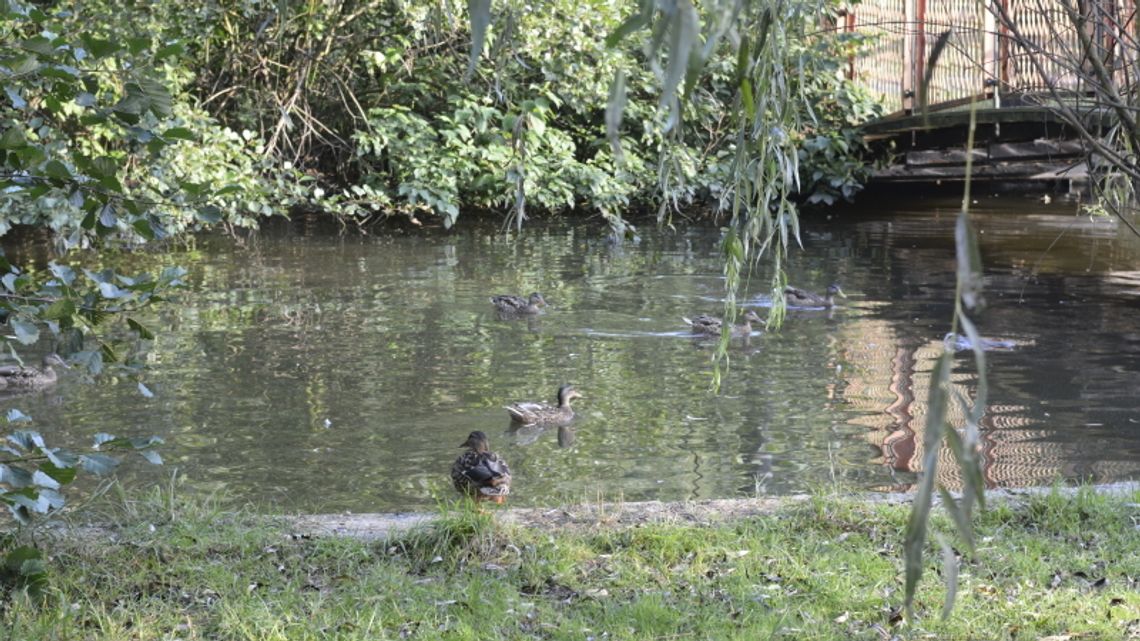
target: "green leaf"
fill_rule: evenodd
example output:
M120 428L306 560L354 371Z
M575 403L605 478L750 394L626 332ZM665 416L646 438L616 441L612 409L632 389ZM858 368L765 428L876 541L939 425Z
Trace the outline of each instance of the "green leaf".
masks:
M6 419L9 423L24 422L30 422L31 418L18 409L12 408L6 413Z
M528 122L530 130L539 136L543 135L546 129L546 122L535 114L528 115Z
M98 284L99 293L105 298L114 299L124 298L130 296L129 291L125 290L110 282L102 282Z
M109 455L97 454L85 454L80 456L79 461L79 466L85 471L100 476L105 476L113 472L119 463L118 459Z
M948 618L952 610L957 595L959 571L959 565L957 557L953 549L945 539L940 534L938 538L943 554L943 574L947 588L947 590L941 615L944 621Z
M62 484L70 483L75 477L77 472L75 466L78 461L78 455L66 451L59 448L50 448L42 450L49 458L49 462L41 464L40 469Z
M113 204L109 203L101 208L98 220L99 224L107 228L113 228L117 226L118 218L117 218Z
M70 299L65 298L56 301L47 307L45 310L41 312L40 317L45 320L58 320L70 317L74 315L76 311L75 303Z
M170 57L179 56L183 54L185 50L185 46L180 42L176 42L160 48L154 53L154 58L157 63Z
M174 127L164 131L161 135L165 138L190 141L197 139L194 133L191 129L184 127Z
M80 38L85 48L93 55L98 58L104 58L116 52L121 48L120 45L112 41L99 38L84 33Z
M93 447L97 449L102 445L116 440L118 438L111 434L101 432L94 435L93 440Z
M699 17L690 0L677 0L675 13L671 17L671 35L669 50L669 61L664 74L659 100L660 108L669 107L670 115L664 127L667 132L680 123L680 105L678 97L678 88L688 69L699 35Z
M126 39L126 44L129 52L133 55L136 55L151 46L152 40L147 37L135 37Z
M11 320L10 323L17 341L24 345L30 345L35 343L39 338L40 333L38 326L33 323L21 320Z
M491 21L491 0L468 0L468 9L471 28L471 40L467 78L473 75L482 51L487 29Z
M624 156L620 140L620 129L627 100L626 77L623 69L619 69L615 75L610 90L605 113L605 119L607 136L615 157L619 162L623 161Z
M72 176L66 165L57 160L49 160L44 167L44 172L48 177L59 180L70 180Z
M52 489L58 489L62 486L58 481L47 474L41 469L36 469L32 475L32 481L34 485L41 487Z
M163 465L163 461L159 452L152 450L140 450L139 454L152 464L157 465Z
M210 224L215 224L222 220L222 214L221 210L214 206L206 206L195 210L195 216L199 221Z
M640 0L638 13L635 14L626 19L616 30L606 37L605 42L607 47L613 47L629 35L644 28L649 24L653 14L654 8L654 0Z
M751 41L748 34L742 34L740 42L738 46L736 64L734 71L734 78L731 86L740 87L743 80L747 77L750 66L751 58Z
M154 240L157 236L153 227L148 219L143 218L133 222L131 226L134 230L134 231L147 240Z
M164 440L160 437L156 436L150 436L146 437L136 437L129 439L130 446L137 450L141 450L163 444Z
M47 585L47 579L46 566L39 550L29 546L19 546L6 553L4 560L4 567L8 574L14 576L17 584L26 589L31 593L38 596Z
M128 326L133 330L138 333L139 337L144 340L154 340L155 335L151 330L135 319L128 317L127 320Z
M153 78L147 77L139 78L138 84L142 91L147 101L149 111L161 118L166 118L171 116L173 112L173 102L171 94L165 85Z
M91 175L97 178L112 177L117 175L120 168L119 164L115 159L108 156L100 156L91 160L90 166L88 170Z
M0 149L18 149L26 146L27 142L24 133L23 128L18 126L13 126L6 129L0 136Z
M952 368L952 354L944 352L936 362L931 378L923 445L922 474L908 521L904 543L905 573L905 589L904 604L909 614L913 615L913 602L917 586L923 572L922 560L938 464L939 445L946 430L946 419L948 407L948 396L945 388L950 384Z
M955 226L955 232L958 281L961 298L964 305L969 309L979 308L983 305L982 290L983 284L980 253L977 243L977 239L969 220L968 212L964 210L958 214Z
M48 38L41 36L37 36L25 40L20 43L20 47L25 50L30 51L45 56L51 56L55 53L55 49Z
M20 58L15 63L8 63L13 76L24 76L29 75L38 70L41 66L40 59L35 55L30 54Z
M140 381L137 385L140 394L146 398L153 398L154 394L144 383Z
M748 78L743 78L739 87L741 97L746 116L750 121L755 119L755 114L756 110L754 101L752 85Z
M27 487L32 484L32 475L26 470L13 464L0 464L0 484L6 484L12 489L21 489Z

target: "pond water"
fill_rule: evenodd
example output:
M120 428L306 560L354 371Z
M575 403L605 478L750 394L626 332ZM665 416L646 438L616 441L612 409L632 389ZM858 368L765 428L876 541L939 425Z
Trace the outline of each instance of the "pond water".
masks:
M566 501L685 499L795 493L835 482L866 489L906 489L918 478L929 374L949 327L955 278L952 233L957 200L925 200L885 206L878 202L804 219L804 249L795 251L788 267L792 283L819 291L838 281L849 296L836 310L791 310L783 330L734 341L719 394L710 393L712 342L692 340L680 317L721 311L723 296L718 229L707 224L662 231L645 224L636 242L613 243L601 221L535 223L511 237L494 224L363 237L297 224L271 226L243 244L215 236L159 259L189 268L192 287L153 321L163 329L144 379L155 397L145 398L132 381L88 385L70 374L49 393L2 400L25 411L51 440L84 443L93 432L163 436L164 468L134 462L121 472L130 486L160 483L177 468L185 491L211 493L273 509L326 512L425 509L454 494L446 474L468 432L480 428L512 465L514 505L551 505ZM980 199L973 211L985 263L988 308L977 320L983 335L1002 341L989 355L990 403L982 426L987 483L997 487L1077 479L1101 482L1140 477L1140 242L1115 221L1076 215L1077 204L1008 196ZM568 429L511 429L503 405L518 400L550 400L563 382L581 389L577 420ZM550 305L533 320L501 320L487 301L490 294L542 292ZM766 315L768 278L763 264L745 285L740 301ZM959 353L954 383L969 395L976 382L968 352ZM938 475L954 486L955 472L945 465Z

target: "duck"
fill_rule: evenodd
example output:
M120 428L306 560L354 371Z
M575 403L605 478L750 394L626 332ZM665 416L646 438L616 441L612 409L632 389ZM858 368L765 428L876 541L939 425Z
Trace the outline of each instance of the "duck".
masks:
M720 336L722 332L723 321L719 318L707 315L701 315L691 319L682 316L683 321L689 324L693 334L709 336ZM743 316L744 322L738 325L732 326L731 335L735 337L749 336L752 331L751 323L764 321L755 311L747 310Z
M476 502L489 501L498 504L503 503L510 492L511 475L507 462L498 454L490 450L488 438L484 432L476 430L471 432L464 443L460 447L469 449L456 459L451 468L451 476L455 489L466 496L473 498Z
M58 375L53 366L67 367L67 363L57 354L49 353L43 357L42 364L40 368L14 365L0 367L0 390L37 390L52 386L58 381Z
M571 407L571 401L584 396L571 385L567 385L560 386L557 396L559 405L553 406L545 403L535 402L520 402L509 405L505 408L510 416L513 423L524 425L553 424L564 424L573 419L574 413Z
M838 284L833 283L826 289L826 295L820 295L810 291L791 286L787 286L784 291L785 299L788 305L799 307L819 307L830 308L834 306L834 296L840 296L846 298L846 296Z
M535 292L530 294L527 299L517 296L508 294L491 296L490 300L500 314L516 315L531 315L538 314L541 307L547 305L541 293Z
M976 344L967 336L951 332L946 334L942 340L947 349L951 351L973 350ZM980 336L977 345L979 345L983 351L1006 350L1012 350L1019 346L1017 341L1005 339L993 339Z

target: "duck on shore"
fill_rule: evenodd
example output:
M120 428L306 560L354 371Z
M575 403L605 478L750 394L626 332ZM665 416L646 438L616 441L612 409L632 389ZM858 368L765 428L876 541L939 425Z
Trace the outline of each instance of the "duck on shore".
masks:
M461 447L469 448L455 460L451 469L451 478L457 491L472 498L477 502L488 501L500 504L504 502L510 491L511 476L508 464L501 456L490 450L486 434L481 431L472 431Z

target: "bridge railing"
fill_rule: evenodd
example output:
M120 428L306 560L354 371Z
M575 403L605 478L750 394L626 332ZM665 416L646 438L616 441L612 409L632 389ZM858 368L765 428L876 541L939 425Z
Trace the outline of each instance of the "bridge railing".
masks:
M930 70L934 49L944 33L947 39L932 72L927 99L929 105L951 104L977 97L992 98L1011 93L1054 89L1076 92L1088 92L1092 71L1090 54L1065 6L1077 7L1077 0L865 0L849 9L845 27L874 37L874 43L852 63L853 74L883 96L888 110L909 112L918 107L923 78ZM1137 83L1136 66L1140 51L1136 16L1138 0L1086 0L1080 3L1081 23L1094 54L1122 87Z

